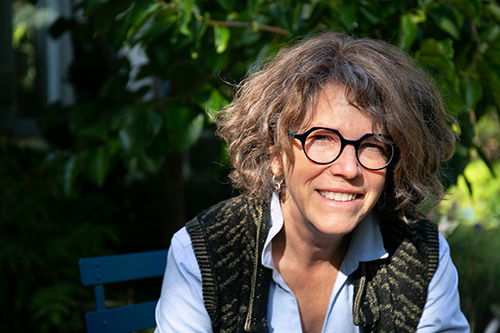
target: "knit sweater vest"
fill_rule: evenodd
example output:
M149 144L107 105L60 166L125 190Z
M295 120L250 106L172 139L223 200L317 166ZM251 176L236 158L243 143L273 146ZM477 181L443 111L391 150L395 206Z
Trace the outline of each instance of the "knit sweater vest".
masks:
M271 271L262 266L260 258L269 229L270 215L269 200L252 200L239 196L218 204L201 213L186 225L201 272L204 303L211 320L213 332L268 332L266 319L268 296L271 279ZM389 258L363 263L351 276L354 286L353 315L354 324L363 327L365 332L414 332L420 320L427 296L428 285L438 265L439 259L439 245L437 227L427 220L420 220L410 226L402 221L396 220L381 227L385 247L389 254Z

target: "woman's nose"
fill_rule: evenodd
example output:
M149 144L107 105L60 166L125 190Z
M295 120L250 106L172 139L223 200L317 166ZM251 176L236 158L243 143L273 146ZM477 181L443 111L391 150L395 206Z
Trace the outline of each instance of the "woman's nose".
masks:
M346 145L341 154L330 166L330 172L338 176L341 176L348 179L352 179L358 176L361 172L361 167L358 162L356 156L356 152L354 147L350 145Z

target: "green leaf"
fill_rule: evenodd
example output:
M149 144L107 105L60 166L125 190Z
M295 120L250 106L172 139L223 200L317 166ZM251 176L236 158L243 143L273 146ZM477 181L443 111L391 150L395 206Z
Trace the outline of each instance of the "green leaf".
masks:
M191 46L191 58L196 60L199 55L200 50L205 33L207 29L206 20L211 16L206 13L204 17L198 17L191 26L191 30L193 38L193 42Z
M458 88L458 80L455 69L455 65L452 60L454 52L451 40L439 41L430 38L423 41L421 47L417 52L417 58L420 62L428 67L431 67L437 69L439 74L442 74L448 83L453 87Z
M106 123L102 121L90 125L79 130L75 133L78 136L82 136L86 137L99 139L103 140L107 137L108 129L107 123Z
M203 129L204 123L204 114L200 113L195 118L190 118L190 110L186 107L175 102L168 105L167 111L165 114L167 127L171 149L176 152L183 152L193 145L199 138Z
M147 154L142 154L138 156L138 163L141 168L149 172L154 174L159 172L163 164L164 160L164 155L158 158L154 158L150 156Z
M500 22L500 6L494 2L488 2L490 3L486 4L486 8L492 17L498 22Z
M133 40L134 35L145 35L140 33L141 31L148 30L149 25L154 24L151 20L161 7L161 4L157 3L153 3L146 9L141 8L141 10L136 7L138 6L133 6L133 10L129 12L127 20L131 24L126 36L127 40Z
M198 141L199 137L200 137L204 127L204 114L200 114L194 118L189 125L188 125L183 143L180 147L179 152L182 152L186 150Z
M253 0L247 2L247 6L248 14L251 19L255 18L258 14L260 8L264 2L266 0Z
M145 153L140 153L142 154L135 155L129 159L125 161L125 165L130 173L136 173L142 171L146 171L150 173L155 173L159 172L163 164L164 160L164 154L160 157L154 158L149 155Z
M441 0L442 3L451 5L453 7L466 17L470 21L475 23L479 23L481 18L481 4L480 0Z
M70 196L73 192L75 182L80 171L81 165L81 161L76 154L71 154L64 164L63 171L63 187L65 196Z
M342 23L348 30L352 30L358 27L358 17L357 15L358 5L354 2L343 3L342 9L340 12L340 19Z
M460 39L460 31L456 24L449 18L445 16L440 16L435 18L439 27L450 35L456 40ZM461 24L461 22L458 23Z
M217 25L215 26L214 27L214 40L216 51L219 54L223 53L227 48L229 40L230 40L230 32L228 28L223 26L219 26Z
M129 30L127 32L127 39L132 46L140 42L142 42L146 47L154 40L158 38L163 38L168 32L173 30L172 28L178 21L178 12L173 8L165 6L153 5L151 7L141 13L142 15L139 21L133 21L132 17L129 20L131 21Z
M425 10L426 10L428 6L432 4L435 1L433 0L418 0L418 5L420 9Z
M208 116L209 121L212 121L218 111L220 110L230 102L216 89L211 87L210 92L208 99L202 102L200 106L204 109Z
M413 14L409 13L409 14L404 14L400 21L400 26L398 34L398 46L404 49L409 50L413 44L416 38L417 34L417 24Z
M491 173L493 177L497 177L494 167L491 161L486 154L482 148L483 147L476 147L477 152L480 157L487 166Z
M99 148L88 151L88 155L86 157L86 162L88 174L91 180L94 181L100 188L104 183L104 181L109 171L111 162L111 157L109 151L103 147L99 147Z
M235 0L216 0L217 3L227 12L231 12L234 10Z
M428 38L423 41L420 50L417 52L420 54L443 56L449 59L453 58L454 52L453 45L453 41L449 39L439 40L439 41L433 38Z
M480 40L487 42L494 43L500 35L500 26L496 25L495 25L488 29L485 29L480 35Z
M189 29L189 25L192 19L193 11L196 7L195 6L195 1L193 0L176 0L181 10L181 21L180 32L186 36L190 36L191 34L190 30Z
M487 63L484 61L478 61L478 67L481 78L484 82L487 89L492 97L495 104L497 108L500 108L500 76L499 78L500 73L493 68Z
M461 128L460 139L460 143L465 147L468 149L475 147L473 143L473 139L475 135L474 132L474 127L470 119L470 111L466 111L462 112L458 115L458 119L460 123Z
M116 121L119 123L121 121L122 125L118 133L122 147L127 154L132 155L136 154L144 150L159 133L163 125L163 121L162 117L152 110L148 109L132 108L127 108L121 116L121 120Z
M96 35L104 35L108 33L113 26L117 17L129 8L133 2L133 0L109 0L104 2L100 2L86 7L84 11L84 16L93 16L93 27Z
M91 101L89 102L81 103L70 109L67 115L68 119L68 126L71 132L76 135L84 128L88 126L92 126L96 120L98 116L98 110L103 106L97 101Z
M481 99L483 97L483 93L482 86L480 82L476 80L461 80L461 91L463 91L465 96L465 109L470 110L475 109L476 105Z

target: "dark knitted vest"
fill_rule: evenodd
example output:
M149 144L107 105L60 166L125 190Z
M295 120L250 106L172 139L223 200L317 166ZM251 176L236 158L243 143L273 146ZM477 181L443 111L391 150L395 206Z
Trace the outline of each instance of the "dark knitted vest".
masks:
M269 201L249 200L241 196L220 203L200 214L186 225L191 238L196 257L202 274L204 303L211 318L213 332L268 332L266 321L267 301L271 277L270 271L261 265L260 257L263 250L263 245L268 233L270 220ZM350 278L354 284L355 295L353 308L354 324L364 327L365 332L415 332L426 301L428 285L437 267L439 259L438 231L435 225L423 219L409 226L402 221L396 220L386 224L381 228L385 247L389 254L387 259L363 263Z

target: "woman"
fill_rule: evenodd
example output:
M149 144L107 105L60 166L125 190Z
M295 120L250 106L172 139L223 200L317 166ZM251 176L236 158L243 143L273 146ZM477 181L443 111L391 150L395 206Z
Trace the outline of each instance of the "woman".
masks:
M453 154L455 137L449 126L452 120L443 111L440 99L429 79L412 65L408 57L386 43L367 39L356 40L339 33L324 33L282 50L261 70L251 75L241 84L231 105L222 112L217 120L220 136L226 140L233 167L231 180L242 195L218 204L197 216L174 236L169 253L162 293L156 310L157 332L206 332L210 331L287 332L438 332L443 331L468 332L468 325L459 307L456 270L450 258L448 245L432 223L419 217L418 210L424 202L438 203L443 193L438 174L439 165Z

